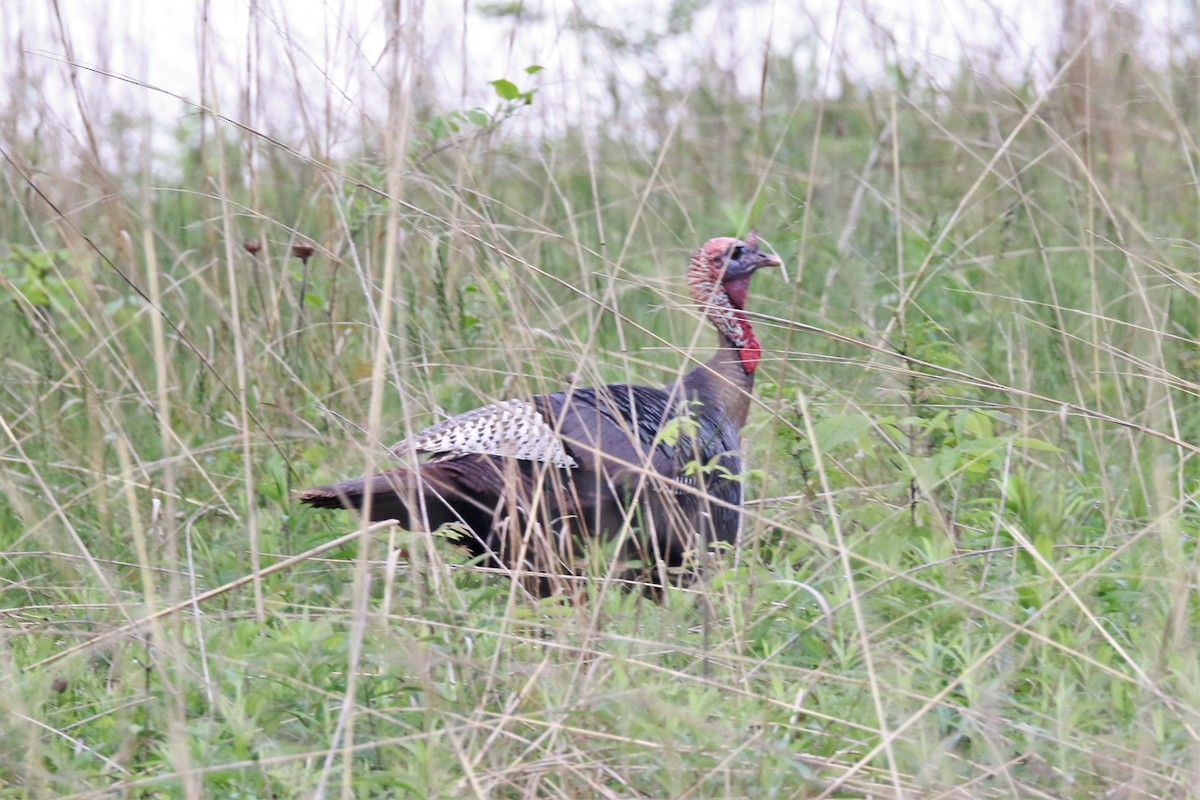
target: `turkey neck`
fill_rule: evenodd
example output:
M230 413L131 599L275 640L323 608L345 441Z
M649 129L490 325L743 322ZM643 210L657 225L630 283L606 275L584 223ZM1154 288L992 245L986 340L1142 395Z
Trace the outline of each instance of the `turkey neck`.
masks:
M757 358L758 344L748 323L744 323L744 329L749 335L755 355L754 360L747 364L747 346L738 347L718 324L719 349L708 361L683 376L682 385L689 399L699 399L707 409L715 410L727 418L737 430L741 429L747 418L754 381Z

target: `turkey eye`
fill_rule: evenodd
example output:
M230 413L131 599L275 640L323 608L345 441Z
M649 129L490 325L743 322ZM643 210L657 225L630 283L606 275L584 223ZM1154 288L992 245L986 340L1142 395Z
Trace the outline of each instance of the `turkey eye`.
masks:
M745 249L743 245L739 244L734 246L730 252L729 257L730 260L735 261L739 260L744 255Z

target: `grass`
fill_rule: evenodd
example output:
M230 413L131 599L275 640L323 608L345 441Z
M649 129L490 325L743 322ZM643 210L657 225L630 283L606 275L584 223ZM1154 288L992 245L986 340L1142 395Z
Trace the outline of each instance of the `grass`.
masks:
M898 61L891 82L846 84L835 98L790 58L767 58L759 96L731 93L732 75L700 68L681 86L602 75L628 100L572 126L537 87L562 75L522 73L482 111L429 102L415 89L412 50L388 50L374 73L389 89L387 104L280 134L239 116L187 111L167 153L153 150L157 122L132 127L109 107L55 96L1 113L5 184L0 277L0 733L0 797L1064 797L1195 797L1200 758L1197 577L1200 312L1193 46L1180 39L1175 62L1153 68L1123 35L1127 12L1097 7L1093 27L1064 10L1060 57L1053 71L1004 86L966 68L948 85ZM351 517L298 507L296 490L384 464L381 443L480 403L556 388L571 380L664 383L713 343L681 288L686 257L702 240L753 226L787 261L793 281L757 277L750 297L765 355L745 440L750 466L745 536L694 589L669 591L660 603L595 582L584 602L534 601L506 578L475 567L445 537L381 526L360 533ZM268 61L252 77L286 96L302 68ZM363 133L354 152L336 154L320 146L331 122ZM47 110L54 102L78 102L89 137ZM68 67L35 62L17 77L28 90ZM213 80L243 81L213 60L204 66ZM283 41L252 18L268 49Z

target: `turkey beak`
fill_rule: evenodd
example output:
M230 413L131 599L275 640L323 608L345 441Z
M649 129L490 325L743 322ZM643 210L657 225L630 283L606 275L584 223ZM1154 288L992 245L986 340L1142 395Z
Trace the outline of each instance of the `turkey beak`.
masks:
M752 268L756 270L765 267L773 267L780 268L784 278L785 282L790 282L785 266L781 259L774 255L767 253L759 252L755 254Z
M775 255L760 252L756 254L755 263L755 267L783 267L782 261Z

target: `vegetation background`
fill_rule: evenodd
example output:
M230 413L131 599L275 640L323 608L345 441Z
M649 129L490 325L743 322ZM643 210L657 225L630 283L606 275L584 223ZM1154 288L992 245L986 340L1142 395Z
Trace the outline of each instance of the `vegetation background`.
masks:
M1037 20L1050 48L1030 57L1005 4L970 3L994 28L960 31L955 58L914 57L896 45L921 22L888 17L868 3L819 4L800 10L694 0L610 27L580 5L470 4L458 51L433 36L443 13L431 5L379 3L362 30L341 19L310 49L289 33L287 9L251 1L237 48L213 34L215 5L195 5L197 85L172 97L137 71L76 59L81 39L132 53L101 21L53 2L7 29L0 148L0 797L1200 797L1200 673L1197 551L1200 346L1197 8L1186 2L1153 6L1167 18L1094 0L1061 0ZM766 354L746 442L751 466L745 539L697 586L653 602L595 581L581 602L533 601L508 580L470 566L450 542L297 507L295 490L382 464L381 442L487 401L558 387L569 377L663 383L713 342L682 288L685 259L704 239L756 228L790 265L791 282L760 275L750 299ZM484 77L467 45L467 23L512 63ZM578 71L521 46L530 30L575 49Z

